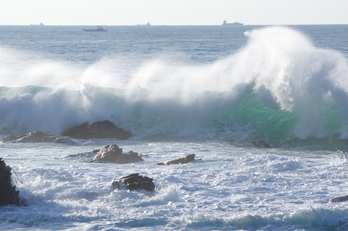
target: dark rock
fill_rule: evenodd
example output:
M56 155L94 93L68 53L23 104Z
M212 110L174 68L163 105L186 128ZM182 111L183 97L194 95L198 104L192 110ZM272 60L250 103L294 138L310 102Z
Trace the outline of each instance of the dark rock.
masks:
M120 148L115 144L110 144L112 145L106 145L102 148L100 149L94 150L91 152L82 153L74 155L70 155L64 158L77 157L89 157L93 158L88 161L89 162L106 163L108 162L113 163L123 164L128 163L132 163L136 162L143 161L143 158L136 153L137 152L130 151L126 153L123 153L122 149Z
M169 161L165 163L157 163L157 165L166 165L179 164L183 164L191 162L195 160L195 154L191 154L187 155L187 156L183 158L179 158L175 160Z
M17 205L15 206L25 205L25 204L24 200L21 200L18 195L19 193L20 192L16 191L15 186L12 186L11 177L11 169L8 165L7 167L6 164L0 157L0 206L9 205Z
M257 147L263 147L270 148L271 146L271 145L262 140L260 141L253 141L252 144Z
M29 143L50 142L57 143L72 144L76 144L76 142L75 142L68 137L60 136L51 133L47 133L40 131L35 131L26 134L17 136L13 135L10 135L5 137L0 141L3 143Z
M132 136L131 132L123 130L123 129L116 127L112 122L105 120L107 121L103 121L92 123L90 126L87 122L78 126L69 129L64 131L62 134L64 136L68 136L73 138L82 139L92 139L113 138L123 140L130 138Z
M330 199L330 202L339 202L348 201L348 195L344 196L343 196Z
M138 174L140 173L136 173L121 178L118 180L113 182L112 185L114 188L115 189L121 190L122 189L127 189L131 191L138 190L144 190L151 191L155 191L155 186L153 182L153 179L145 176L146 177L144 177Z

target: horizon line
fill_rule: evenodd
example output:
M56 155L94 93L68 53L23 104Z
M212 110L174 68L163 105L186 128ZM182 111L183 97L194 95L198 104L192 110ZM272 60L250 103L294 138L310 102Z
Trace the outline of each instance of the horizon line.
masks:
M222 26L223 24L190 24L185 25L179 24L171 25L173 24L153 24L155 25L149 24L151 25L143 24L123 24L125 25L117 24L79 24L81 25L75 24L68 25L66 24L42 24L44 25L36 24L0 24L0 26L35 26L39 27L50 26L95 26L99 25L108 26L139 26L143 27L160 26ZM244 24L239 26L283 26L302 25L348 25L348 23L300 23L302 24L296 23L298 24Z

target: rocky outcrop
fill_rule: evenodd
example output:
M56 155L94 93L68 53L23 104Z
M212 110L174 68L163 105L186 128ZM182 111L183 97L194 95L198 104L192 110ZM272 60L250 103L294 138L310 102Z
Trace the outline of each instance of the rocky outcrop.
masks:
M94 139L111 138L123 140L130 138L132 136L131 132L123 130L123 129L116 127L112 122L105 120L107 121L103 121L92 123L90 126L88 122L87 122L75 127L69 129L64 131L62 134L63 136L67 136L78 139Z
M51 142L55 143L72 144L78 144L69 138L70 137L59 136L55 134L42 132L43 131L35 131L26 134L17 136L13 135L10 135L5 137L0 141L3 143L28 143Z
M8 165L7 167L6 164L0 157L0 206L9 205L18 205L16 206L24 205L24 202L20 199L18 195L19 193L20 192L16 191L15 186L12 186L11 177L11 169Z
M103 148L94 150L91 152L82 153L74 155L70 155L66 157L91 157L91 159L87 162L108 163L116 163L121 164L132 163L136 162L143 161L143 158L136 153L137 152L130 151L126 153L123 153L122 149L120 148L115 144L110 144L112 145L105 145Z
M264 147L269 148L272 146L266 142L262 140L258 141L253 141L252 144L257 147Z
M91 162L111 162L123 164L126 163L131 163L136 162L143 161L142 157L138 155L138 153L131 151L123 154L122 149L121 149L115 144L110 144L112 145L107 145L100 149L92 160Z
M138 190L144 190L151 191L155 191L155 186L153 182L153 179L145 176L146 177L144 177L138 174L140 173L137 173L122 177L118 180L113 182L112 185L114 189L123 190L121 189L127 190L127 189L131 191Z
M179 158L171 161L169 161L165 163L157 163L157 165L166 165L179 164L183 164L191 162L195 160L195 154L191 154L187 155L187 156L183 158Z

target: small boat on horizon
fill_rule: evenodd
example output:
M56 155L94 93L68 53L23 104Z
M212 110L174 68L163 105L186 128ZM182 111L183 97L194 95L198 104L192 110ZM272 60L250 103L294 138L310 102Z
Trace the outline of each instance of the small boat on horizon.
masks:
M43 26L45 25L41 22L40 24L30 24L30 26Z
M245 24L238 22L231 23L227 23L227 22L228 21L224 20L222 25L225 26L241 26Z
M137 24L137 26L151 26L151 24L149 23L145 24Z
M103 26L96 26L96 28L94 29L82 29L83 31L90 32L103 32L108 31L104 29Z

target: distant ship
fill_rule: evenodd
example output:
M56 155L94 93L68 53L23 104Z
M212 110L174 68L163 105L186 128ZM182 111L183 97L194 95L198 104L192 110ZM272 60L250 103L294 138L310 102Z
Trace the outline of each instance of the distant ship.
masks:
M30 26L44 26L44 24L42 23L38 24L30 24Z
M90 32L103 32L108 31L104 29L103 26L96 26L96 28L94 29L82 29L83 31Z
M232 23L228 23L226 22L228 21L224 20L222 25L225 26L241 26L245 24L237 22Z
M137 26L152 26L150 25L152 24L148 23L144 25L142 24L137 24Z

